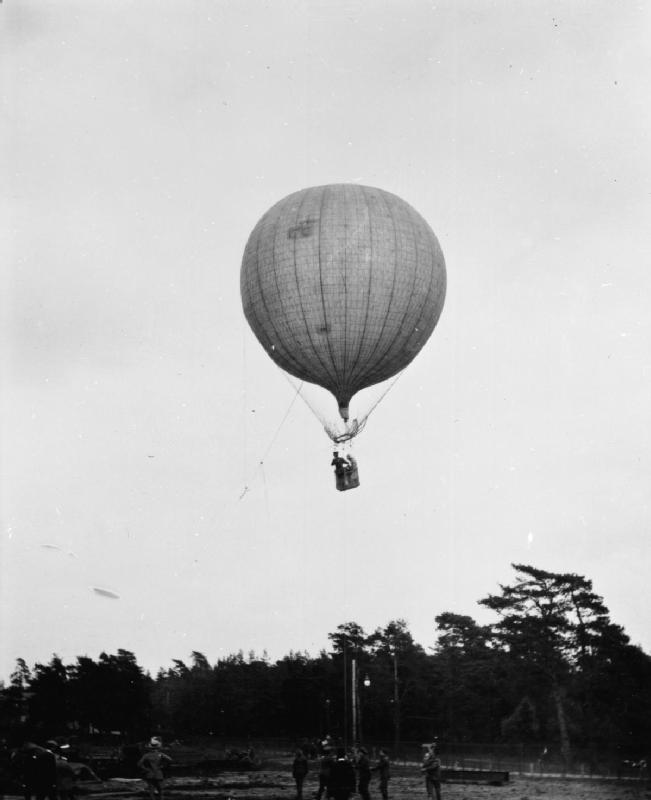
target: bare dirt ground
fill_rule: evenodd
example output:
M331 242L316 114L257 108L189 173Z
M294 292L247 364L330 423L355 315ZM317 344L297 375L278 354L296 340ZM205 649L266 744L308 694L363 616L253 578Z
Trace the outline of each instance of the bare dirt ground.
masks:
M444 783L442 787L442 800L651 800L651 784L633 780L537 778L530 778L515 776L502 786L476 784ZM295 800L295 787L288 771L264 770L251 773L224 773L216 778L171 778L166 781L165 800ZM88 800L124 800L131 798L145 799L144 782L137 780L122 781L110 780L93 790ZM418 775L398 775L391 778L389 796L390 800L426 799L424 784ZM315 775L308 775L303 792L304 800L314 800L318 783ZM378 788L371 783L371 798L380 800Z
M538 777L511 776L510 780L501 786L472 783L442 783L442 800L651 800L651 782L638 780L551 778ZM164 800L296 800L295 787L289 769L263 769L246 773L223 773L216 777L172 777L165 780ZM80 800L149 800L144 781L137 779L110 779L100 783L84 783L80 788ZM426 800L424 782L418 774L405 770L392 776L389 787L389 800L411 800L415 798ZM318 783L316 773L310 773L304 785L303 800L315 800ZM371 782L371 800L381 800L377 783ZM22 796L0 795L0 800L22 800ZM352 800L359 800L359 795L353 795Z

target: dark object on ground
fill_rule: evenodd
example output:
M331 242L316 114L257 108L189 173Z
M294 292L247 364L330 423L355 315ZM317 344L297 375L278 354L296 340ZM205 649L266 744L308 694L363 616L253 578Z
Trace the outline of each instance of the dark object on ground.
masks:
M476 769L446 768L441 768L441 781L451 783L485 783L496 786L500 786L509 781L509 771Z

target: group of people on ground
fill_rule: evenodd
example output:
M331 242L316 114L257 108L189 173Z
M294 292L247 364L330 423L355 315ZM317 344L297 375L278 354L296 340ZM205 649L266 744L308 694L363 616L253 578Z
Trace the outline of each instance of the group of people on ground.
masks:
M24 800L76 800L78 779L86 779L101 783L101 779L95 774L87 764L70 762L64 755L64 748L54 740L48 740L44 747L28 741L12 752L10 760L11 768L16 780L21 786ZM159 737L152 737L138 763L138 767L146 784L150 800L162 800L164 772L165 767L171 763L171 758L162 752L162 743Z
M316 796L317 800L322 800L324 795L329 800L348 800L352 794L358 793L363 800L370 800L370 785L374 772L378 775L381 800L389 800L390 761L387 752L381 748L378 752L377 763L372 767L367 749L361 746L348 756L344 747L332 748L326 743L319 765L319 784ZM424 774L428 800L441 800L441 764L435 743L423 744L424 751L421 770ZM309 770L309 762L303 750L297 750L292 767L292 772L296 785L296 800L303 800L303 785Z
M357 792L363 800L370 800L370 784L375 772L379 780L379 789L382 800L389 800L390 760L387 752L380 747L376 762L372 767L367 749L360 745L349 756L343 746L335 747L330 739L323 743L319 766L317 800L347 800ZM13 765L23 787L24 800L75 800L77 772L64 756L57 742L52 740L43 747L27 742L12 755ZM149 800L163 800L163 785L166 768L173 762L163 751L161 738L154 736L149 741L137 765L147 786ZM425 744L421 769L425 777L425 785L428 800L441 800L441 763L436 751L436 744ZM309 770L309 760L304 750L297 750L293 763L292 772L296 785L296 800L303 800L303 785ZM75 765L88 770L93 780L101 781L86 765Z
M12 752L10 760L11 769L22 788L24 800L75 800L77 789L78 778L87 778L94 781L101 781L86 764L73 765L64 755L64 750L56 740L48 740L44 747L28 741Z

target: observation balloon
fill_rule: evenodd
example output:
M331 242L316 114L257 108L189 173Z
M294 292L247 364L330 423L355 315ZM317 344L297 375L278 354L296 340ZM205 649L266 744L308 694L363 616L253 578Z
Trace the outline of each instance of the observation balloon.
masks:
M255 335L274 362L296 378L322 386L336 397L342 419L348 420L350 399L359 391L394 376L412 361L435 329L443 307L446 288L445 260L436 236L421 215L402 199L384 190L353 184L336 184L303 189L279 201L261 217L247 241L241 268L241 291L244 313Z

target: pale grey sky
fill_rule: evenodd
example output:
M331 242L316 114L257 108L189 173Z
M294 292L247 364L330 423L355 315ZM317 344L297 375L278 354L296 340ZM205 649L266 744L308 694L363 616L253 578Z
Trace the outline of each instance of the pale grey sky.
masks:
M369 630L402 616L421 645L434 644L434 616L446 609L488 620L475 602L512 578L511 561L586 575L634 642L651 649L651 611L648 602L651 447L650 200L650 7L643 2L350 0L346 2L7 0L0 6L2 98L2 365L0 676L7 676L18 656L30 663L128 648L152 671L200 649L211 661L241 648L280 657L293 648L317 653L339 622L355 620ZM377 186L401 196L426 218L439 238L449 268L447 305L433 337L374 413L355 445L363 486L344 495L334 490L328 438L251 334L240 310L239 267L248 234L269 205L302 187L342 181Z

